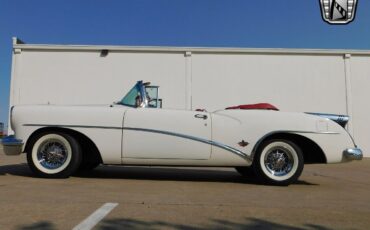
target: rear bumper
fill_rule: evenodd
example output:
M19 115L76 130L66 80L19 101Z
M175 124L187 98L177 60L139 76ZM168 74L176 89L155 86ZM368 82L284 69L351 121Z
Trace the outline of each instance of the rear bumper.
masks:
M17 139L13 136L7 136L7 137L0 139L0 153L3 154L11 156L18 155L19 155L22 153L23 147L23 141L19 139Z
M348 160L361 160L363 158L363 154L361 149L359 148L351 148L344 150L343 153L344 158Z

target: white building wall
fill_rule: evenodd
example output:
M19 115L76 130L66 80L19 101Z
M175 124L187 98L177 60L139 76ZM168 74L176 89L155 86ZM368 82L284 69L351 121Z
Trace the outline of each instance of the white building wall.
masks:
M370 70L370 56L352 56L350 60L351 66L351 80L353 112L352 116L353 124L353 128L354 132L353 135L358 145L365 150L364 155L370 158L370 140L369 142L370 134Z
M205 107L212 111L219 108L223 108L233 105L263 102L268 102L285 111L319 112L343 114L346 114L344 71L343 57L339 55L335 56L288 55L248 54L244 55L234 54L222 55L224 54L193 54L193 68L192 76L193 82L193 105L196 107ZM207 89L208 96L204 94L204 89Z
M370 142L367 141L370 128L369 106L367 101L370 96L370 52L361 54L354 52L345 59L345 53L352 53L348 51L282 50L260 50L169 48L131 47L69 46L26 45L14 44L14 50L10 101L10 105L29 104L109 104L122 98L137 80L149 81L160 86L160 96L163 100L163 108L186 109L204 108L212 111L234 105L264 102L273 104L283 111L316 112L343 114L352 113L350 126L352 127L358 145L363 148L365 156L370 157ZM101 56L101 49L108 49L109 53L106 57Z
M20 55L16 73L16 85L13 90L14 98L13 104L108 104L121 99L136 82L138 80L152 81L161 86L161 97L166 98L166 104L173 108L181 109L185 107L185 70L184 72L185 61L183 53L164 53L160 55L153 53L127 52L111 52L105 57L100 57L100 51L91 52L87 51L79 52L47 51L30 51L24 50Z

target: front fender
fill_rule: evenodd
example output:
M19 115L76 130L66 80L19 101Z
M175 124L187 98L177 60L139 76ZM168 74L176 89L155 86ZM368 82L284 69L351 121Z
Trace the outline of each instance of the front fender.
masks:
M103 162L107 164L120 164L122 156L121 146L122 138L123 119L125 108L121 106L114 107L106 106L15 106L12 115L12 127L15 133L15 137L22 140L27 143L32 134L43 128L49 128L48 130L64 128L83 134L91 140L102 154ZM22 152L25 152L26 145L23 145Z

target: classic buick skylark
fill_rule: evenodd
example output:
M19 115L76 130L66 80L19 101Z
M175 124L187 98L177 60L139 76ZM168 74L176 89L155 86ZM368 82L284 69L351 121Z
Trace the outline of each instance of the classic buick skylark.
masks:
M162 100L158 98L158 87L138 81L121 101L108 106L77 106L33 105L15 106L11 108L11 126L16 135L2 139L3 150L6 155L16 155L26 152L29 166L37 176L53 178L67 177L79 170L87 170L95 168L100 164L115 165L202 166L211 166L234 167L242 175L255 175L267 184L287 185L296 181L302 172L305 163L336 163L362 159L362 153L345 128L349 116L325 114L291 113L278 111L274 106L267 104L244 105L231 107L216 112L162 109Z

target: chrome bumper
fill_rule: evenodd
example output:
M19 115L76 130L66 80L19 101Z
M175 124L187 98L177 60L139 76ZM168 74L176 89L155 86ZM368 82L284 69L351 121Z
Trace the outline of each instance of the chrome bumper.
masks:
M363 154L361 149L357 148L350 148L345 150L344 150L343 154L344 158L346 158L348 160L361 160L363 158Z
M0 153L3 154L12 156L13 155L18 155L22 153L23 145L23 141L19 139L17 139L13 136L8 136L1 139L0 140Z

